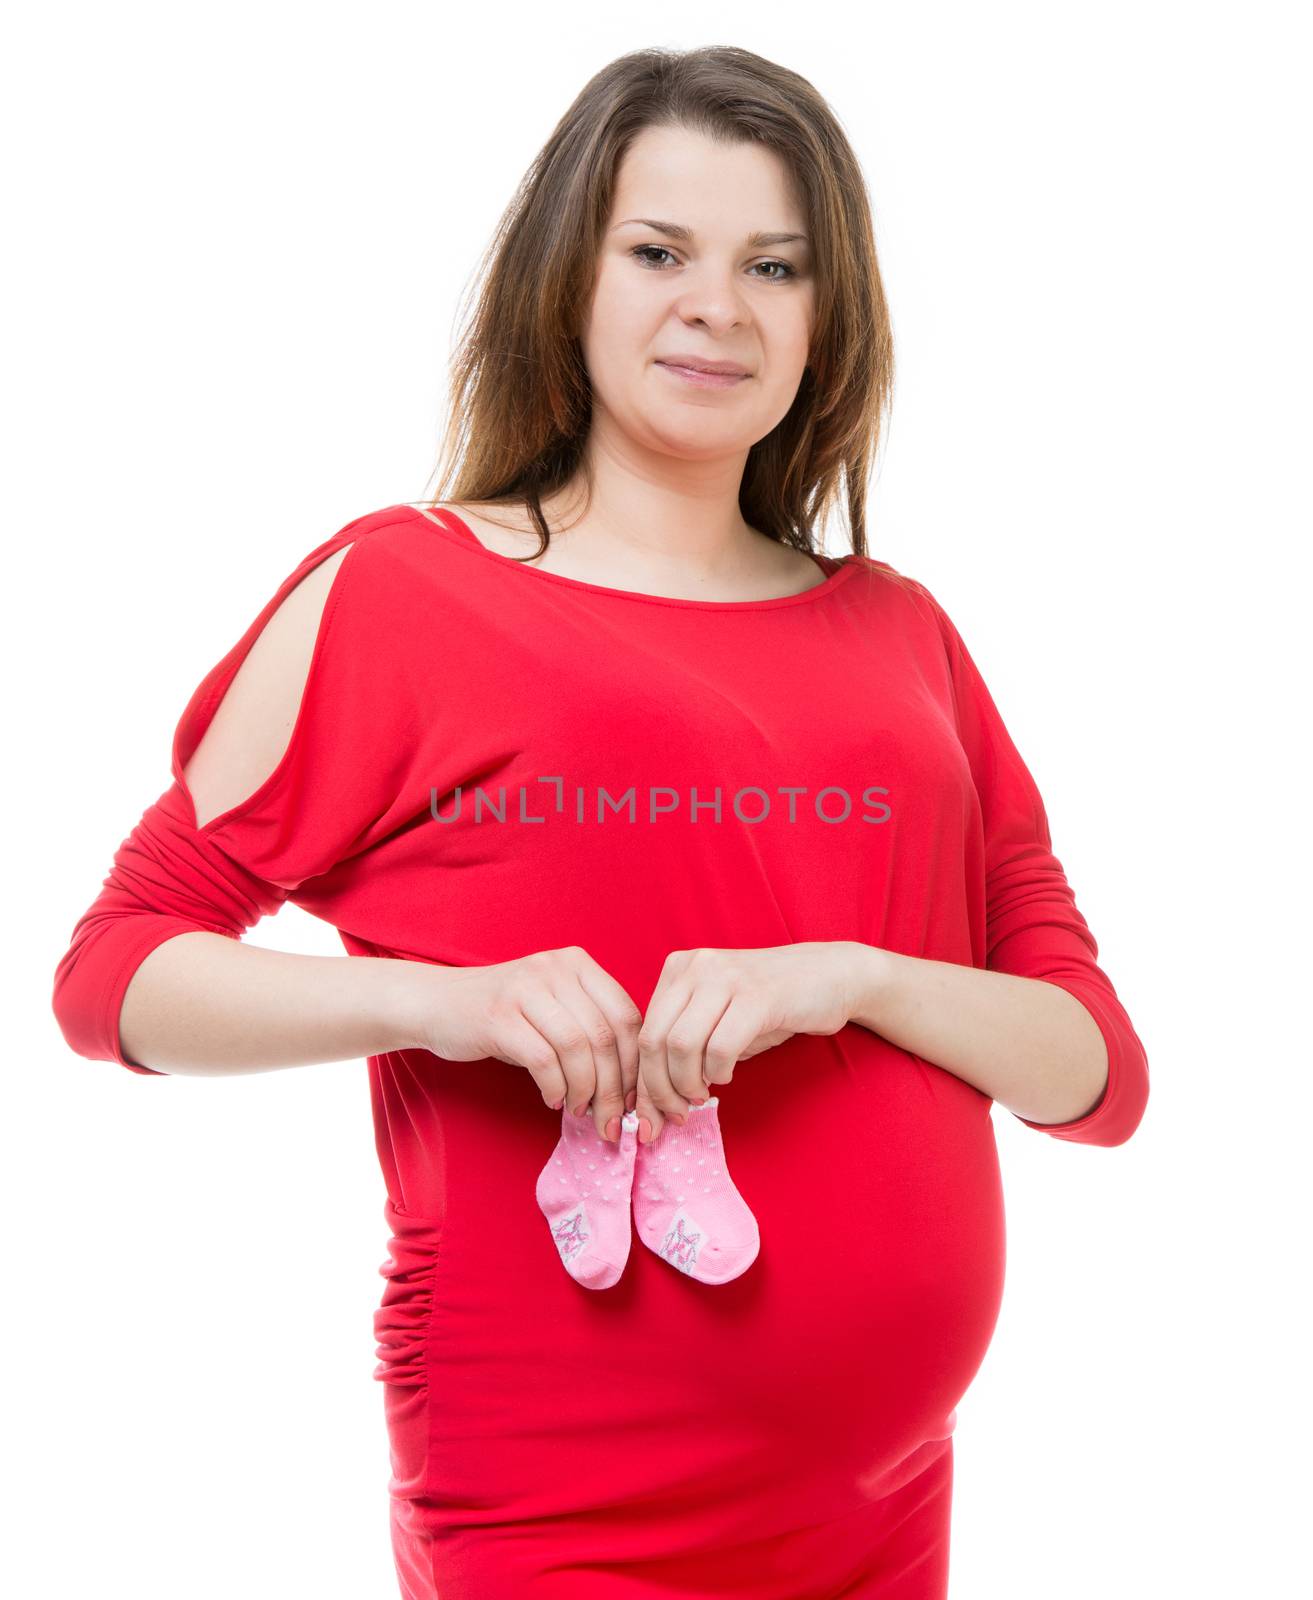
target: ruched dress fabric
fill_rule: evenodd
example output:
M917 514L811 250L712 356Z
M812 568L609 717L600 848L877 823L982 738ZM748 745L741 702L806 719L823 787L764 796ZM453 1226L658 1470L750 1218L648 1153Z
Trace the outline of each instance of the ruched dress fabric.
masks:
M1055 1138L1108 1147L1132 1136L1148 1097L1148 1062L1052 847L1041 797L955 627L926 587L871 557L819 558L825 577L803 593L759 601L680 600L632 593L540 571L486 548L454 514L397 504L352 521L305 557L191 696L174 733L171 783L120 847L100 895L79 921L55 977L54 1012L72 1050L148 1074L121 1049L118 1015L132 973L161 941L200 928L238 938L288 899L337 928L347 953L467 967L579 945L645 1009L670 951L843 939L1061 985L1091 1012L1108 1046L1108 1084L1098 1105L1073 1123L1028 1125ZM533 1189L561 1129L527 1072L495 1059L455 1064L418 1049L371 1056L368 1068L387 1227L383 1293L372 1326L391 1449L391 1535L403 1600L822 1600L842 1596L936 1600L947 1592L954 1410L986 1355L1002 1300L1006 1229L990 1098L953 1074L852 1023L830 1037L801 1035L744 1062L718 1094L730 1174L760 1225L761 1253L742 1277L713 1287L685 1275L635 1240L619 1283L593 1292L565 1272ZM250 797L198 828L183 771L246 653L278 605L317 564L343 545L287 751Z

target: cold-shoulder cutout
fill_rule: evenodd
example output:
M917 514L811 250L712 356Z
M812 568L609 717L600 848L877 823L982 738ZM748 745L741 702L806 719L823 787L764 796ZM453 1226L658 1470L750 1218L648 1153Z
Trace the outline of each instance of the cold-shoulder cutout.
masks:
M51 1004L65 1038L75 1052L153 1076L161 1073L126 1056L119 1025L125 994L142 962L163 942L193 930L240 938L290 899L341 926L329 907L337 869L397 834L412 837L406 823L427 809L432 761L418 744L429 717L427 638L416 624L427 614L415 580L415 517L402 506L389 506L354 519L308 552L287 572L235 641L196 684L174 727L169 755L170 783L120 842L99 893L77 922L55 975Z
M283 598L256 637L224 691L196 747L181 770L192 799L197 829L205 830L217 819L238 811L265 788L289 752L329 609L329 602L337 574L355 543L346 543L317 564Z

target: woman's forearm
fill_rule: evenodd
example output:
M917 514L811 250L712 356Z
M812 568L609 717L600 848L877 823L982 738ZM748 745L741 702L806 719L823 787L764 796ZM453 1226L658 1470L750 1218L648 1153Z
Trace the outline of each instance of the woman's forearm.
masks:
M138 1064L171 1074L212 1075L268 1070L357 1058L414 1045L407 1002L425 969L408 962L382 958L295 955L253 946L219 934L197 930L164 941L144 959L127 988L120 1013L119 1036L123 1051Z
M1054 983L905 955L854 942L853 1005L849 1020L870 1028L893 1043L962 1078L1023 1119L1054 1124L1077 1120L1098 1105L1108 1081L1108 1049L1097 1021L1074 996Z

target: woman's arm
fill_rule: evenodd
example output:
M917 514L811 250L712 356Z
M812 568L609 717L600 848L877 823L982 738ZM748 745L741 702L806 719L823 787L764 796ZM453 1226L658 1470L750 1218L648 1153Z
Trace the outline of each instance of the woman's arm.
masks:
M68 1045L91 1060L113 1060L140 1074L222 1075L420 1049L452 1062L501 1061L527 1069L546 1106L583 1113L591 1102L600 1138L635 1090L639 1012L621 986L579 947L545 951L486 966L449 966L420 959L302 956L245 945L241 937L293 894L377 838L396 805L397 753L413 741L417 713L387 648L406 572L378 542L391 524L358 519L325 545L360 531L349 547L311 552L192 696L174 738L174 781L120 846L101 893L80 919L56 972L52 1007Z
M159 1072L200 1076L259 1071L363 1057L417 1045L412 1017L425 987L436 1002L444 975L442 969L384 958L297 955L248 945L221 934L197 931L169 938L146 957L129 984L119 1017L122 1048L133 1061Z
M442 990L443 969L385 959L303 956L244 945L240 935L279 906L286 892L249 874L199 829L257 792L288 750L333 580L352 547L349 543L319 562L286 594L256 637L186 765L184 780L149 809L119 851L101 894L80 921L56 976L53 1011L71 1047L96 1058L111 1054L140 1071L203 1074L261 1070L354 1058L416 1043L416 1029L399 1020L435 1003Z
M983 868L983 900L972 902L972 964L958 966L882 951L867 968L875 979L866 1002L877 1031L974 1084L1024 1123L1060 1140L1114 1146L1131 1138L1143 1115L1150 1091L1146 1051L1108 975L1098 964L1098 947L1053 847L1044 800L957 628L924 585L916 585L931 607L944 644L955 727L969 765L979 806L978 866Z
M894 1044L962 1078L1024 1120L1059 1125L1082 1119L1100 1105L1109 1081L1109 1056L1103 1033L1090 1012L1067 991L1050 982L910 956L854 942L851 1021L875 1031Z

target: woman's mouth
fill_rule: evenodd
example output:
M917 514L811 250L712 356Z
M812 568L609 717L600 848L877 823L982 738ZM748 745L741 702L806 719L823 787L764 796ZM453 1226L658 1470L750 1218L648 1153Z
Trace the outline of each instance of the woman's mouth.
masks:
M745 380L747 374L714 373L658 361L656 364L679 379L698 387L720 389L733 387Z

